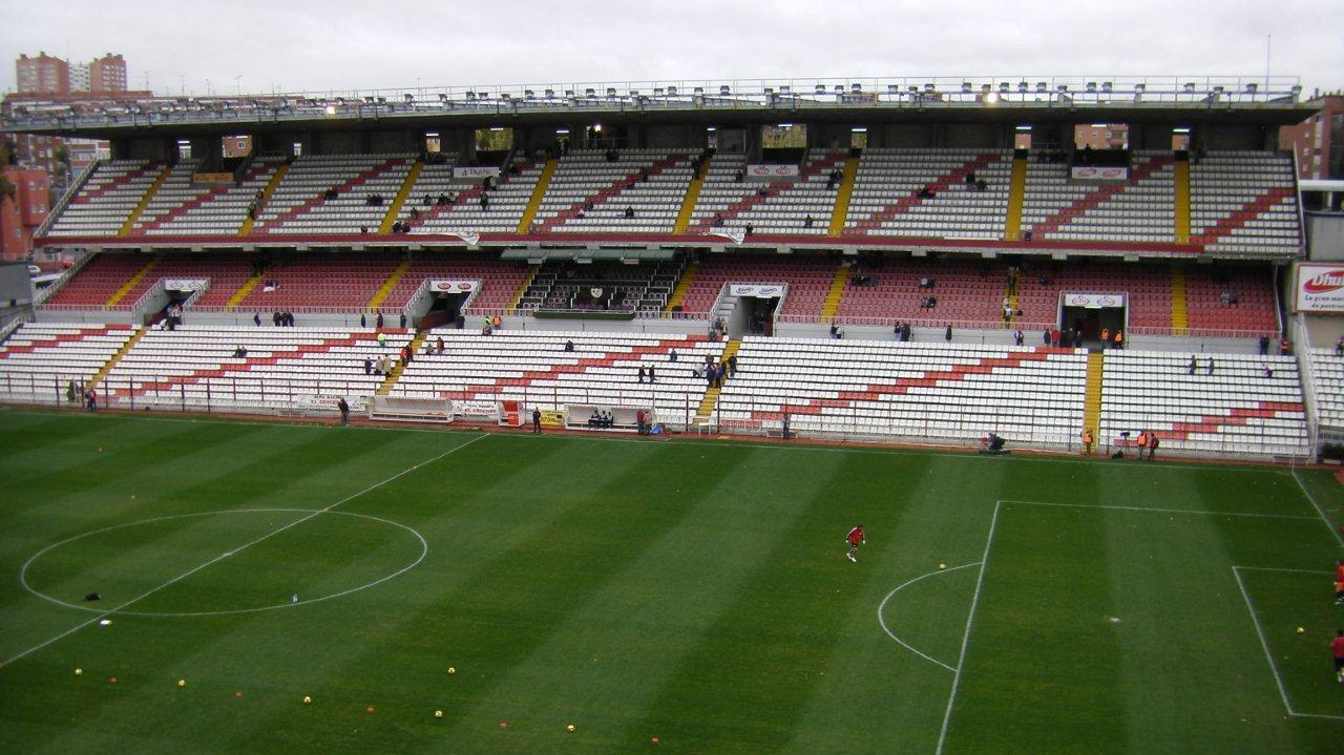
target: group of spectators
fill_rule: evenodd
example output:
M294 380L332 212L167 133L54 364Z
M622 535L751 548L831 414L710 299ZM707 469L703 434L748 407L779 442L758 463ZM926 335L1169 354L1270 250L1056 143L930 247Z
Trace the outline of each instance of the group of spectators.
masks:
M596 409L586 423L589 428L600 429L608 429L614 427L614 418L610 412Z
M272 315L272 322L275 327L294 327L295 323L295 319L292 312L284 311L274 311ZM256 326L260 327L262 322L260 313L254 313L253 321Z
M82 379L78 381L72 380L68 382L66 392L67 402L74 403L79 400L86 410L92 412L97 411L98 401L96 392L91 385L87 385Z
M693 377L702 377L706 379L708 387L721 388L725 377L735 376L737 368L737 359L735 354L726 360L715 362L711 355L706 355L703 368L692 368Z

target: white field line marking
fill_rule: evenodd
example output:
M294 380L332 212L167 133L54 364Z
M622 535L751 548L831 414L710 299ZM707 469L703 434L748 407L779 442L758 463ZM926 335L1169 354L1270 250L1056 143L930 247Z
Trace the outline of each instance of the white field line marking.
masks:
M241 546L227 551L111 609L73 627L49 639L0 662L1 669L78 631L120 611L226 558L340 506L404 476L426 465L439 460L489 435L479 435L436 456L412 466L392 476L338 501L259 537Z
M997 525L997 521L1003 501L996 501L987 539L981 562L975 590L966 623L952 686L942 723L935 755L942 755L951 717L959 688L959 684L967 650L975 613L982 589L984 576L988 566L989 555Z
M1344 720L1344 716L1323 714L1301 713L1295 710L1291 703L1276 662L1273 657L1261 624L1256 614L1252 600L1247 591L1240 573L1240 569L1249 567L1232 566L1233 573L1253 623L1263 651L1270 667L1283 704L1288 715L1295 717L1320 718L1336 720ZM1300 571L1298 570L1281 570L1285 571Z
M1192 515L1299 520L1316 520L1316 516L1286 514L1243 512L1225 512L1215 511L1116 505L1100 505L1020 500L1014 500L1004 499L1001 503L1010 504L1068 508L1112 510Z
M1292 476L1309 501L1316 510L1320 518L1329 530L1340 546L1344 548L1344 538L1336 527L1332 525L1321 507L1297 474L1296 469L1293 469L1291 473Z
M395 521L375 516L342 511L327 511L330 515L356 518L378 522L407 531L419 541L421 548L418 557L412 562L387 575L362 585L333 593L304 599L296 603L286 601L278 604L252 608L186 612L155 612L120 610L121 616L160 617L192 617L242 614L292 608L334 599L377 586L398 576L419 565L428 554L429 546L423 535L413 528ZM28 559L21 568L19 578L21 584L29 593L60 606L90 613L103 613L102 609L67 602L41 592L30 585L26 577L32 565L48 552L85 538L111 531L164 521L208 516L263 513L315 513L310 509L274 508L232 509L155 517L107 527L83 533L47 546Z
M1033 462L1060 464L1096 464L1100 462L1057 456L993 456L974 454L970 447L960 451L946 447L923 449L907 447L886 447L790 445L779 443L763 443L737 439L751 436L730 436L735 439L732 445L748 448L761 448L802 452L855 453L920 456L939 456L996 463ZM287 423L279 418L273 421L219 418L156 416L135 416L135 421L192 422L270 427L310 428L314 430L331 429L324 425ZM1143 468L1147 471L1157 470L1178 471L1203 470L1207 471L1266 474L1288 476L1290 472L1270 466L1251 467L1208 465L1193 461L1189 463L1167 463ZM582 437L570 434L497 433L502 437L535 440L583 440L602 443L647 443L651 441L591 433ZM0 411L17 415L47 417L54 415L95 421L104 418L126 418L120 414L74 413L10 409L0 404ZM354 427L355 430L412 433L451 434L463 433L467 430L433 429L371 425ZM702 440L683 437L675 439L675 444L724 446L729 440Z
M889 600L898 592L908 586L930 577L980 565L981 562L973 562L952 567L933 571L911 579L898 586L886 595L877 608L877 616L879 624L886 634L903 647L922 658L955 673L957 669L921 651L902 640L884 622L884 609Z
M1336 572L1325 570L1319 570L1292 568L1233 565L1233 570L1246 570L1259 571L1280 572L1297 573L1319 575L1332 575Z

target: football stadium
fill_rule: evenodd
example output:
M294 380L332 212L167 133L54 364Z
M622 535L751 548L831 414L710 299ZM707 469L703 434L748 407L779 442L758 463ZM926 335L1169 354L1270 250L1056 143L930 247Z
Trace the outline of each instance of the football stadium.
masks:
M954 76L602 81L229 95L6 98L0 138L103 139L109 152L77 171L31 232L32 258L0 267L0 750L8 752L899 753L1337 753L1344 738L1344 337L1344 181L1304 179L1299 151L1281 148L1280 133L1317 115L1297 76Z

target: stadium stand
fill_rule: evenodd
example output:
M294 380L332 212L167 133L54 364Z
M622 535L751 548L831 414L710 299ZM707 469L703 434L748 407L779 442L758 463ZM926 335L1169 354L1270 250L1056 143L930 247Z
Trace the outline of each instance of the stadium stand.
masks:
M706 357L717 359L723 350L723 342L694 336L623 333L498 331L489 337L453 329L435 329L428 333L424 344L432 347L441 337L446 345L443 354L420 353L399 378L390 395L408 398L448 398L467 400L525 399L529 406L562 411L568 404L604 404L655 408L658 421L681 427L691 419L707 387L706 381L691 374L697 368L703 369ZM638 383L638 370L650 366L655 367L656 383ZM573 342L574 351L566 351L567 342ZM678 356L674 363L670 353L675 350Z
M1028 164L1022 227L1032 232L1036 239L1129 242L1157 242L1170 243L1175 240L1174 219L1174 161L1171 152L1135 151L1132 156L1128 181L1113 183L1090 184L1072 181L1069 164L1034 161Z
M1332 348L1311 348L1309 355L1318 422L1324 428L1333 428L1336 432L1344 430L1344 356Z
M1212 250L1225 255L1277 253L1287 255L1295 254L1300 247L1300 227L1293 165L1289 158L1275 153L1248 151L1211 152L1193 161L1191 169L1191 234Z
M670 233L674 225L681 200L692 177L689 150L624 149L619 151L575 150L562 157L534 221L537 231L580 232L653 232ZM627 208L633 209L633 215L627 218Z
M410 169L415 156L408 154L362 154L307 156L296 159L257 218L254 232L264 234L319 234L376 232ZM372 196L381 198L380 202L370 203ZM333 198L326 198L327 192L334 192Z
M1279 332L1278 311L1273 271L1263 268L1256 269L1232 265L1219 265L1211 267L1198 268L1193 275L1188 268L1185 277L1189 327L1195 331L1246 331L1261 334L1273 334Z
M198 161L182 161L175 166L133 225L130 235L227 235L237 232L246 217L249 205L267 184L283 162L280 158L256 158L237 183L219 185L197 185L191 180L199 165Z
M1002 239L1010 186L1011 162L1009 153L950 149L905 149L871 148L865 150L860 160L856 186L848 212L847 229L865 234L919 237L985 239ZM982 192L964 180L971 174L986 185ZM920 195L925 188L932 196Z
M682 303L683 311L690 314L708 315L725 283L762 284L788 284L788 290L779 314L814 319L820 316L821 308L834 278L838 263L829 257L802 257L795 259L783 259L771 256L736 256L708 255L703 259Z
M159 173L161 165L137 160L113 160L100 163L48 231L48 236L115 236Z
M815 149L810 150L796 177L788 177L765 181L745 177L746 157L738 154L715 154L711 160L697 206L692 216L692 229L699 232L713 231L717 228L744 230L750 224L753 233L782 233L816 235L826 235L838 187L827 188L830 173L843 163L845 153Z
M68 382L90 382L112 356L125 346L137 330L127 325L64 325L41 323L26 323L0 346L0 391L12 399L45 402L65 401Z
M478 280L481 285L472 303L473 310L502 310L509 307L530 273L528 265L500 261L492 255L442 254L414 253L405 272L393 286L383 304L383 308L399 309L408 302L424 280Z
M1025 267L1018 279L1018 308L1023 312L1019 319L1024 322L1057 324L1061 293L1127 293L1128 323L1130 328L1153 328L1166 329L1172 326L1172 285L1170 268L1158 266L1123 265L1049 266L1036 264Z
M132 253L103 253L96 256L58 292L46 306L57 309L104 309L129 310L145 292L162 279L209 279L210 287L197 304L201 305L224 304L248 277L251 260L244 254L213 253L208 255L178 254L149 255ZM115 303L108 304L115 294L120 294Z
M646 265L553 263L540 266L520 301L519 309L528 310L544 309L563 310L585 309L642 312L659 312L666 306L682 268L681 261L669 261ZM602 292L594 297L593 290Z
M1269 456L1298 456L1308 453L1306 418L1297 364L1293 357L1217 354L1192 355L1178 352L1108 351L1105 357L1099 442L1114 446L1123 432L1132 440L1143 430L1155 431L1162 441L1159 451Z
M263 281L235 304L237 309L269 312L278 309L297 312L362 310L397 267L398 257L389 254L352 252L348 253L326 253L312 257L301 255L279 260L267 268L261 275Z
M145 334L109 372L101 385L109 403L140 406L161 403L172 405L280 409L323 400L333 405L337 396L344 396L357 409L382 384L384 376L365 373L364 360L385 355L395 360L399 349L412 340L409 332L400 329L385 330L386 346L379 347L376 331L309 328L202 327L188 326L172 331L153 330ZM240 347L246 350L246 356L234 356Z
M864 260L855 270L867 280L858 286L853 275L847 276L843 296L837 312L841 323L892 325L894 320L916 324L996 327L1002 316L1002 301L1008 277L1006 265L952 259L935 261L923 260L895 260L877 258ZM933 285L929 288L921 288L921 281L928 279ZM932 307L924 306L930 296L935 300ZM1048 318L1042 322L1053 320L1053 308Z
M488 205L483 207L479 201L482 190L479 184L458 184L452 202L443 206L437 206L417 220L411 222L411 234L476 233L511 233L515 232L543 169L543 165L516 160L517 174L507 172L499 178L494 188L488 192Z
M884 341L798 339L746 337L739 351L740 371L727 381L719 400L719 425L729 429L781 431L787 415L790 432L852 434L872 436L959 440L976 439L992 431L1011 441L1056 445L1069 444L1081 427L1086 376L1086 354L1083 350L992 346L951 343L900 343Z

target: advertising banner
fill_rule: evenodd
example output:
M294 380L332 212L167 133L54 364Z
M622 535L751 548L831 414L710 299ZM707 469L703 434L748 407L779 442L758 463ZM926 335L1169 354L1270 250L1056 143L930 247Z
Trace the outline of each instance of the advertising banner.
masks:
M1076 166L1071 169L1071 176L1073 180L1078 181L1103 183L1110 182L1122 182L1129 179L1129 171L1128 167L1115 166L1089 167Z
M1344 264L1303 263L1298 265L1295 302L1295 311L1316 312L1344 312Z

